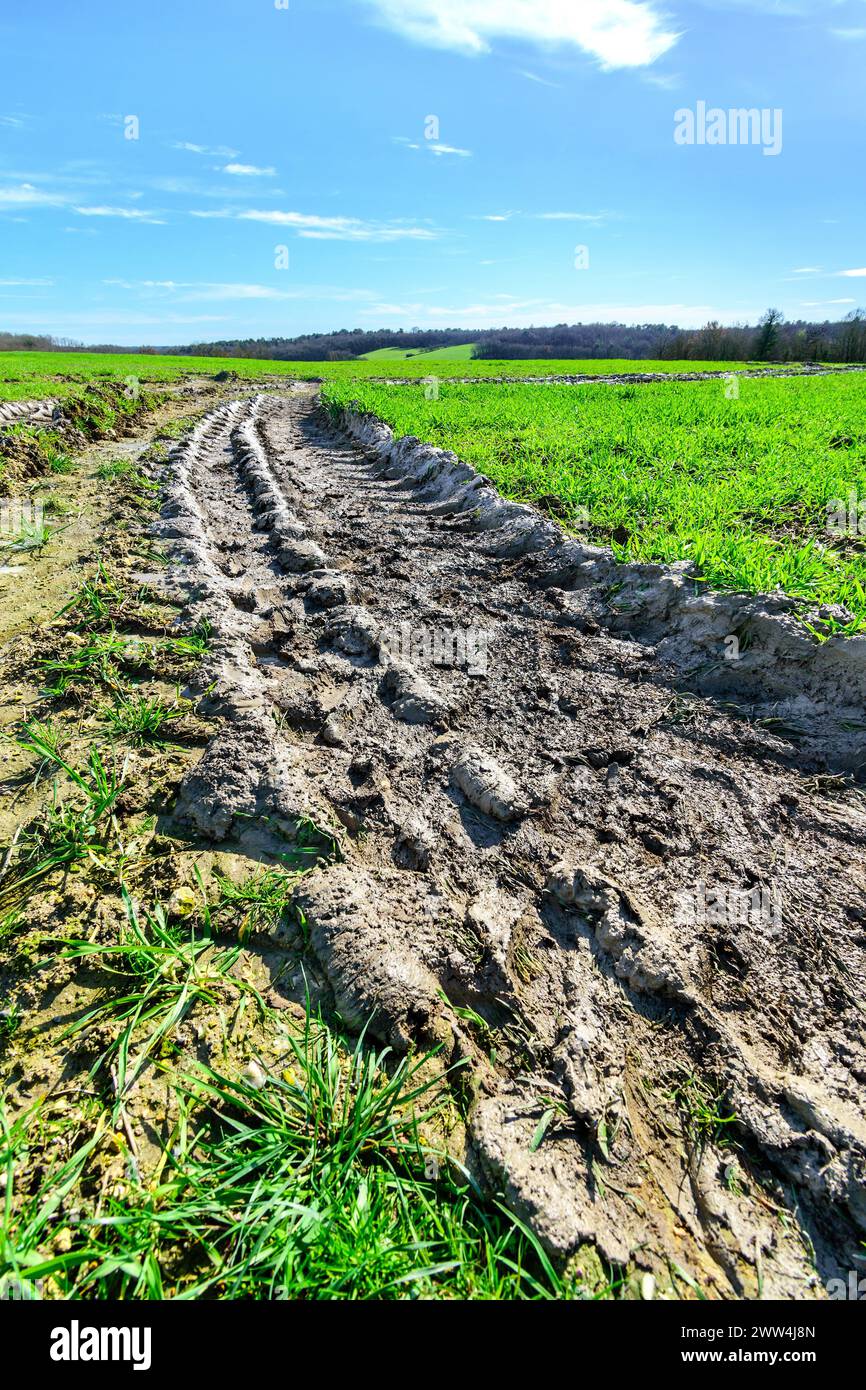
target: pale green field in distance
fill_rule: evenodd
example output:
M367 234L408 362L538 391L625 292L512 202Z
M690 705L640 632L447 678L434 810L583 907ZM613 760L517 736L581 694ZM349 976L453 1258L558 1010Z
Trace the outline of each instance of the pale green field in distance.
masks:
M429 359L461 361L471 361L475 343L467 343L427 350L418 348L401 349L397 348L383 348L359 355L357 361L378 361L407 360L422 357Z
M479 468L508 496L540 505L589 538L610 545L619 560L696 561L706 582L715 589L761 592L777 589L811 602L844 603L856 617L848 632L866 628L866 541L861 537L834 537L828 530L827 506L833 499L866 498L866 375L741 379L734 398L723 380L635 385L466 385L442 381L437 399L428 399L424 391L360 381L330 381L324 399L335 408L353 403L385 420L398 436L412 435L450 450Z

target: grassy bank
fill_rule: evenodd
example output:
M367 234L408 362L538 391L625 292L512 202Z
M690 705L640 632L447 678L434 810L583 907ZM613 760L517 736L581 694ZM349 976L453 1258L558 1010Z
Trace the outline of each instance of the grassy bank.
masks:
M443 382L437 395L367 382L329 382L324 398L335 410L352 402L388 422L398 436L409 434L451 450L486 473L506 495L538 504L590 538L610 545L620 560L695 560L707 584L723 589L784 592L812 603L845 604L854 616L846 631L866 627L866 560L862 538L828 532L828 507L834 499L866 498L866 377L853 376L742 380L735 393L719 381L628 386L532 386L467 386Z

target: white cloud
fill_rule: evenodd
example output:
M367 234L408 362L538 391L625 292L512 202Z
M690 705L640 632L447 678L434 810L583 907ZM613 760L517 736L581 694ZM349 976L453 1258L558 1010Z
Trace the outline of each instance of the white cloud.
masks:
M273 167L261 167L253 165L230 162L222 167L221 173L237 176L262 176L271 177L276 175L276 169Z
M440 326L444 323L472 328L501 327L528 327L533 325L559 323L618 322L628 324L662 323L697 328L712 320L728 325L745 322L755 323L762 311L758 306L737 311L709 305L669 304L623 304L619 303L571 304L541 300L511 300L502 303L503 296L494 296L492 301L459 306L430 306L419 303L376 304L358 312L366 319L392 318L402 320L404 326Z
M830 31L832 35L843 40L851 40L856 41L866 39L866 28L834 28Z
M539 220L554 221L572 221L594 223L598 223L607 219L611 214L604 212L593 214L574 212L545 212L532 215Z
M100 217L133 220L153 225L165 225L164 221L156 217L153 213L137 208L127 208L103 205L95 206L75 206L74 211L79 215L89 217Z
M842 277L849 278L861 278L866 277L866 267L843 270L839 273Z
M667 91L677 89L681 84L682 79L678 74L672 73L646 73L643 78L645 82L658 88Z
M499 223L509 221L517 217L527 217L533 220L552 221L556 222L560 221L599 224L620 215L607 210L596 213L589 213L573 211L550 211L534 213L526 213L511 211L505 213L481 215L477 220Z
M444 143L429 141L419 142L413 141L404 136L391 137L394 142L414 151L425 149L437 157L448 155L467 158L472 157L472 151L464 148L456 147Z
M643 66L653 62L673 47L680 35L669 28L654 0L363 0L374 8L381 22L415 42L475 54L489 51L492 39L514 39L541 47L574 46L595 58L606 69Z
M182 302L208 301L235 301L316 299L346 301L365 301L375 297L370 290L344 290L326 286L297 286L284 290L274 286L251 283L217 282L180 282L169 280L145 280L131 281L116 279L107 279L102 282L110 287L137 292L146 297L166 297Z
M0 205L23 206L61 206L65 200L62 195L37 189L32 183L22 183L14 186L0 187Z
M440 143L430 143L428 147L432 153L436 156L450 155L462 157L471 157L473 152L469 150Z
M45 287L54 285L54 280L43 278L5 278L0 280L0 287Z
M44 327L62 336L79 337L85 328L117 327L125 332L133 327L159 327L173 325L191 325L203 323L223 323L228 321L224 315L133 314L123 311L102 310L86 311L52 311L34 313L22 311L16 314L4 313L4 323L11 327Z
M184 141L171 141L171 147L176 149L201 155L232 160L237 157L239 152L231 147L223 146L210 146Z
M542 77L531 71L522 69L515 69L516 74L523 78L539 85L559 89L562 85Z
M822 273L822 267L816 266L806 266L795 268L792 273L795 275L814 275Z
M238 211L223 208L223 210L193 211L191 215L201 218L233 218L289 228L304 239L381 242L385 243L401 240L435 240L438 233L430 228L416 226L400 220L386 221L373 221L344 217L326 217L292 211L249 209Z
M103 205L73 205L74 194L38 188L29 181L0 187L0 209L7 208L12 209L33 207L54 208L67 208L71 206L77 214L89 217L113 217L152 223L160 223L160 219L152 212L139 208L128 208ZM131 194L134 199L141 194Z
M815 301L801 302L801 307L808 308L817 308L830 306L849 305L855 304L856 300L852 298L837 298L821 301Z

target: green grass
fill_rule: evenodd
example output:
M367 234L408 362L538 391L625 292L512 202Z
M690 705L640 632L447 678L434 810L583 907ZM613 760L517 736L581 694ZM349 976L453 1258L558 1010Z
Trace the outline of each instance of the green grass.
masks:
M0 556L4 552L23 553L42 550L48 543L54 533L63 528L49 525L41 518L31 520L22 520L18 531L8 536L0 535Z
M90 748L85 767L81 771L69 763L61 750L57 733L49 726L32 723L24 726L16 741L21 748L40 757L40 770L49 767L66 778L64 786L58 777L54 782L52 799L47 811L14 840L4 858L4 871L0 879L0 902L4 911L32 892L40 883L58 870L67 872L89 866L101 872L117 858L121 848L115 814L116 804L123 786L125 768L108 767L96 746Z
M640 361L622 359L470 360L472 345L468 343L428 354L412 350L384 349L361 358L340 362L298 362L249 359L142 354L76 352L70 353L0 352L0 400L58 397L64 399L77 394L87 385L121 386L128 381L152 389L189 377L210 377L227 370L235 372L242 382L270 375L292 379L344 381L387 375L413 380L433 373L445 380L470 375L474 377L527 377L557 374L585 374L602 376L630 372L728 371L748 364L714 362ZM137 398L123 395L121 405L134 409Z
M483 1199L466 1174L421 1132L447 1104L440 1079L431 1076L427 1058L398 1060L370 1049L363 1038L348 1046L320 1022L309 1021L300 1035L289 1037L279 1073L251 1065L248 1077L230 1077L204 1066L176 1086L175 1124L154 1175L143 1180L131 1158L127 1195L77 1198L108 1141L124 1142L104 1114L89 1124L83 1116L57 1134L36 1108L11 1120L0 1115L0 1171L6 1172L5 1194L0 1200L0 1277L51 1282L52 1296L64 1298L330 1300L446 1298L500 1300L610 1296L612 1283L593 1289L571 1283L554 1269L535 1239L500 1202ZM143 943L142 979L149 980L164 948ZM39 1185L31 1186L32 1151L45 1149ZM124 1076L130 1086L142 1062L130 1049ZM74 1193L79 1210L74 1224L63 1226ZM168 1011L179 1018L177 996Z
M112 704L103 706L101 713L112 736L138 744L161 743L171 723L184 717L193 707L192 702L182 700L178 695L172 704L167 703L157 696L149 697L135 691L116 695Z
M222 925L227 920L235 922L239 939L244 942L251 936L262 933L275 934L281 926L293 920L298 926L297 915L292 906L292 896L305 870L288 871L280 868L265 868L238 883L218 873L215 879L219 892L219 897L213 908L214 918Z
M384 419L400 435L412 435L451 450L480 469L508 496L540 504L588 538L610 545L619 560L696 561L707 584L718 589L763 592L779 589L809 603L844 603L856 617L848 632L866 627L866 556L862 540L836 540L827 529L827 508L832 499L846 499L851 490L866 499L866 378L855 375L741 381L738 398L729 399L722 382L666 383L638 386L476 385L442 382L437 399L428 400L424 391L364 382L331 381L324 398L334 409L354 403Z

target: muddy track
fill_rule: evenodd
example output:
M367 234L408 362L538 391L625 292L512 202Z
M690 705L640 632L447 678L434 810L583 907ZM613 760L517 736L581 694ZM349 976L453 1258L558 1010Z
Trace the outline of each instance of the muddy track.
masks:
M344 862L314 870L298 891L319 979L343 1019L400 1049L439 1043L469 1109L467 1158L562 1256L591 1241L607 1260L666 1272L673 1261L712 1296L820 1297L823 1282L851 1269L866 1226L864 975L866 944L863 799L836 771L819 738L794 741L759 708L740 709L701 695L682 667L666 663L653 643L605 627L586 606L574 609L534 554L512 553L490 525L332 430L309 387L230 404L211 413L172 457L160 530L173 558L166 585L195 619L207 615L217 639L198 679L220 730L183 786L175 817L219 845L236 844L259 859L280 850L303 818L338 831ZM700 1099L724 1093L737 1122L727 1147L701 1120Z

